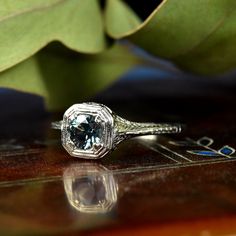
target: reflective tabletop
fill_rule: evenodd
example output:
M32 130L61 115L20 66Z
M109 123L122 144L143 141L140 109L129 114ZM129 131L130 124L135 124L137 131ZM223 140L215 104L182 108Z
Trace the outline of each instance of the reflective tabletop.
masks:
M201 97L193 97L184 103L181 97L175 99L174 104L167 99L154 101L157 109L149 109L150 101L112 101L105 96L103 101L97 97L98 102L106 102L113 110L131 120L144 121L174 121L185 122L187 126L186 130L179 135L144 136L123 142L117 149L100 160L86 160L70 157L61 146L60 133L50 129L50 122L61 117L61 114L49 114L42 110L33 113L34 105L28 107L30 114L8 111L6 106L0 121L0 235L133 235L199 235L203 236L214 235L236 235L236 128L235 121L234 100L226 96L222 99L205 100ZM147 112L143 114L139 114L140 107Z

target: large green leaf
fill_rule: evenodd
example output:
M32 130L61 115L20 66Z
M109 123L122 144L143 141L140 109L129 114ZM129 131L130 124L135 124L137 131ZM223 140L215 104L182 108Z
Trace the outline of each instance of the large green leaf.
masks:
M73 52L59 45L53 44L42 50L35 55L21 63L5 71L0 73L0 87L11 88L26 92L37 94L43 96L46 100L47 105L52 109L62 109L74 103L79 102L93 95L97 92L103 89L128 70L139 62L139 58L135 57L126 46L118 44L100 54L90 55L85 55Z
M124 2L120 0L107 0L105 11L106 27L107 32L111 37L116 38L120 38L126 34L128 34L134 31L141 23L141 21L132 9Z
M106 45L106 40L103 28L103 21L98 0L36 0L38 1L30 0L19 1L13 0L3 0L0 5L0 72L22 61L32 55L50 42L56 40L66 45L67 47L80 52L92 53L100 51L104 49Z
M83 55L77 52L94 53L104 50L108 43L104 30L104 21L107 34L113 39L126 38L156 56L168 59L184 69L197 73L208 74L221 73L234 68L236 64L236 48L235 44L236 28L236 0L164 0L145 21L141 22L133 10L128 6L124 0L107 0L104 20L98 0L39 0L35 1L29 0L20 1L12 0L4 0L0 5L0 86L37 94L45 97L47 104L54 109L59 109L89 97L105 87L127 70L138 62L138 59L131 55L128 50L120 46L116 46L103 53L94 55ZM52 41L59 41L69 49L51 46L39 51Z
M125 37L146 50L157 56L169 59L184 69L197 73L206 74L212 74L221 73L236 67L236 45L235 41L236 35L236 0L164 0L146 20L132 31L128 30L121 31L117 27L117 18L107 17L110 21L106 25L108 33L115 38L120 38ZM113 11L117 0L109 0L110 4L107 4L106 15L109 16Z

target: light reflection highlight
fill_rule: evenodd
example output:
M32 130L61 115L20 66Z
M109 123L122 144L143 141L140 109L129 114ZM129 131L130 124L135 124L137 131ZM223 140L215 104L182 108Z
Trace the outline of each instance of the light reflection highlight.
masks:
M111 171L110 171L103 166L95 163L82 163L73 165L65 169L63 177L64 187L66 195L71 206L80 212L87 213L106 213L112 210L116 203L117 199L118 185Z

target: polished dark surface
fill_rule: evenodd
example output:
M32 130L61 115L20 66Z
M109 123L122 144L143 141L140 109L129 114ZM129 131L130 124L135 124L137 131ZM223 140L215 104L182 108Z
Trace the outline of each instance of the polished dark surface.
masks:
M155 235L236 235L236 158L236 126L235 97L232 86L213 85L208 91L205 82L198 84L199 90L190 83L187 93L193 93L185 97L184 92L187 85L176 89L175 93L154 93L154 86L144 83L138 87L138 81L128 93L124 88L128 89L131 84L115 86L92 100L106 104L124 118L139 121L178 121L188 124L182 135L171 135L129 140L123 143L112 153L98 161L86 161L70 157L60 145L60 132L50 129L50 121L61 118L61 114L51 115L44 112L41 99L35 97L30 99L18 93L13 96L5 95L0 102L4 112L0 118L0 235ZM4 100L16 105L16 110L11 110ZM149 92L145 93L144 86L149 87Z

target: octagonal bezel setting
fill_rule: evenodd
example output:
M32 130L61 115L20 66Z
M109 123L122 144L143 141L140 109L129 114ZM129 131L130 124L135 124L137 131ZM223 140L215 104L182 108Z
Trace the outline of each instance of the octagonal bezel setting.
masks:
M82 103L80 104L76 104L67 109L64 114L62 124L62 129L61 127L62 133L61 138L63 146L70 155L75 157L87 159L97 159L101 158L105 155L112 149L113 137L113 129L114 121L111 110L107 107L101 104L93 103ZM95 121L99 123L103 127L103 131L101 139L101 143L99 145L95 145L90 149L87 150L79 149L70 138L70 135L68 131L69 126L71 121L78 115L90 115L95 116Z

